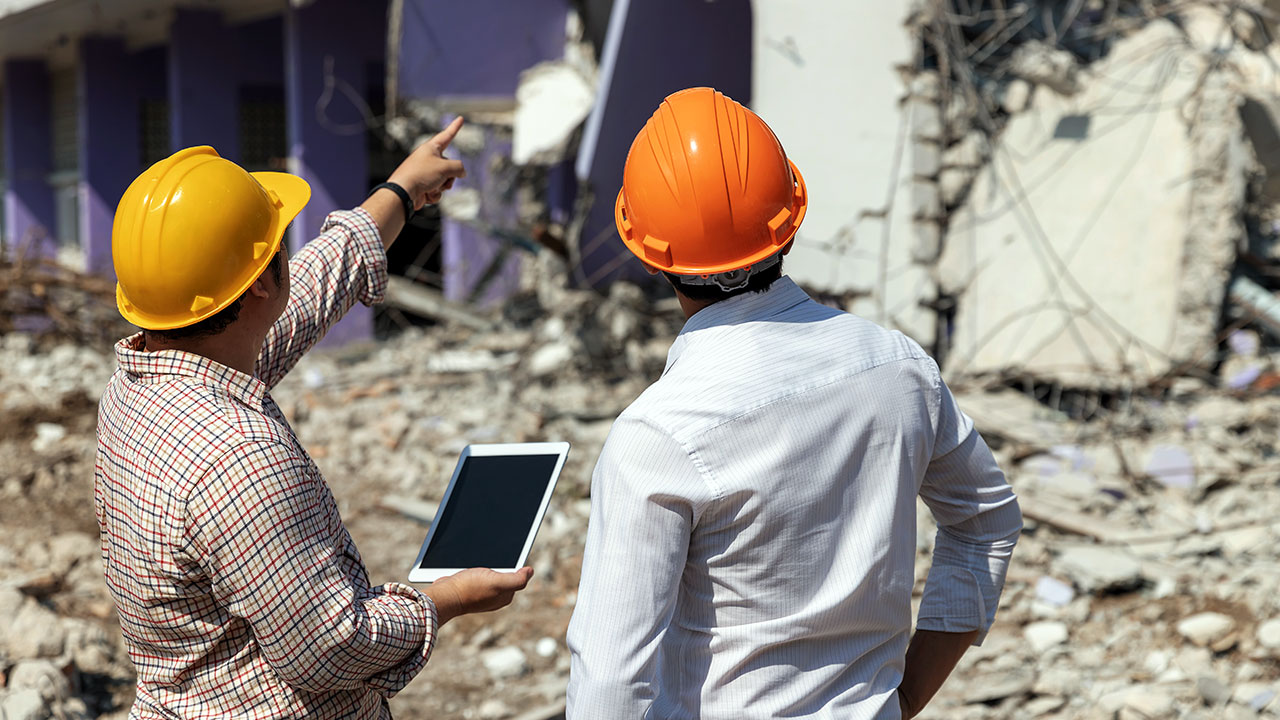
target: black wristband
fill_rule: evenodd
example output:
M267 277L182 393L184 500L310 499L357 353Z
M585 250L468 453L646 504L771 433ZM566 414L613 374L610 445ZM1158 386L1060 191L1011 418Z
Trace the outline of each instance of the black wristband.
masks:
M387 189L392 191L399 197L402 202L405 214L405 221L407 224L414 214L414 210L413 203L408 193L403 187L398 184L390 182L384 182L377 185L369 192L370 197L380 189Z

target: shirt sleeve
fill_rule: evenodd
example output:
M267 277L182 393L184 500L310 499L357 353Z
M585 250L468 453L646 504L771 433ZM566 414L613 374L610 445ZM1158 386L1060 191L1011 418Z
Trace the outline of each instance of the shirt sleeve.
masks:
M432 650L437 628L437 612L429 599L414 589L394 582L374 589L349 570L360 562L348 556L347 540L335 507L322 479L312 473L304 459L275 443L243 443L220 458L194 488L186 506L186 551L207 573L215 601L229 613L248 621L264 659L287 684L312 692L366 688L389 697L401 689L421 670Z
M986 444L939 376L936 380L939 401L934 452L919 492L938 524L931 569L927 579L917 621L918 629L947 632L980 631L974 644L981 644L994 620L1010 558L1022 526L1021 513L1014 494Z
M673 616L691 534L706 499L696 497L706 485L688 455L678 443L653 425L625 417L616 422L594 471L591 490L591 508L581 580L567 638L571 656L571 672L567 692L568 718L643 718L653 701L661 641Z
M387 285L387 258L376 223L366 210L358 208L350 211L336 211L327 217L320 236L304 246L289 262L290 296L285 310L269 331L257 363L256 374L269 388L275 386L299 360L358 301L368 306L381 302Z

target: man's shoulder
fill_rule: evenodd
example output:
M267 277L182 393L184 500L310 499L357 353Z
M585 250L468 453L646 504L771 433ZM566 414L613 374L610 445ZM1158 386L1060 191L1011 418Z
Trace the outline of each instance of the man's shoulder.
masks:
M110 380L99 404L98 437L102 450L144 459L149 472L176 478L192 479L201 476L218 460L244 446L280 446L285 450L292 450L293 442L288 430L259 410L249 407L224 390L186 377L172 377L156 381L139 381L118 370Z

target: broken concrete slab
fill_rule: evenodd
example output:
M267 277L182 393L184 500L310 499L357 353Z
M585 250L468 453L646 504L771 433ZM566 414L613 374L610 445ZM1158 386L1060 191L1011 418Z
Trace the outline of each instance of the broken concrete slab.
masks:
M595 101L593 79L586 77L579 68L564 62L547 62L533 67L521 74L516 96L511 160L519 165L534 163L550 165L565 159L574 133L590 113Z
M1012 370L1077 386L1147 381L1184 362L1201 363L1212 357L1223 295L1239 235L1238 211L1243 200L1243 153L1238 114L1222 100L1210 75L1200 87L1204 63L1172 23L1158 20L1116 44L1111 54L1080 75L1080 92L1067 99L1042 85L1030 110L1012 118L964 203L954 215L937 272L944 293L958 296L953 342L946 369L954 374ZM1189 129L1181 108L1199 88L1200 107ZM1125 76L1123 85L1108 79Z
M1057 565L1085 592L1120 591L1135 588L1143 582L1143 568L1138 561L1126 553L1114 549L1090 546L1075 546L1063 549L1057 560Z

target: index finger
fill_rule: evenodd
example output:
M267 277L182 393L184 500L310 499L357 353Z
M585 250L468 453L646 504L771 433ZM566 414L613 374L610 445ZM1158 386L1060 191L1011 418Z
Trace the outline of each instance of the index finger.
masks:
M453 140L462 126L464 121L462 116L457 116L449 125L436 135L429 141L435 147L442 152L446 149Z

